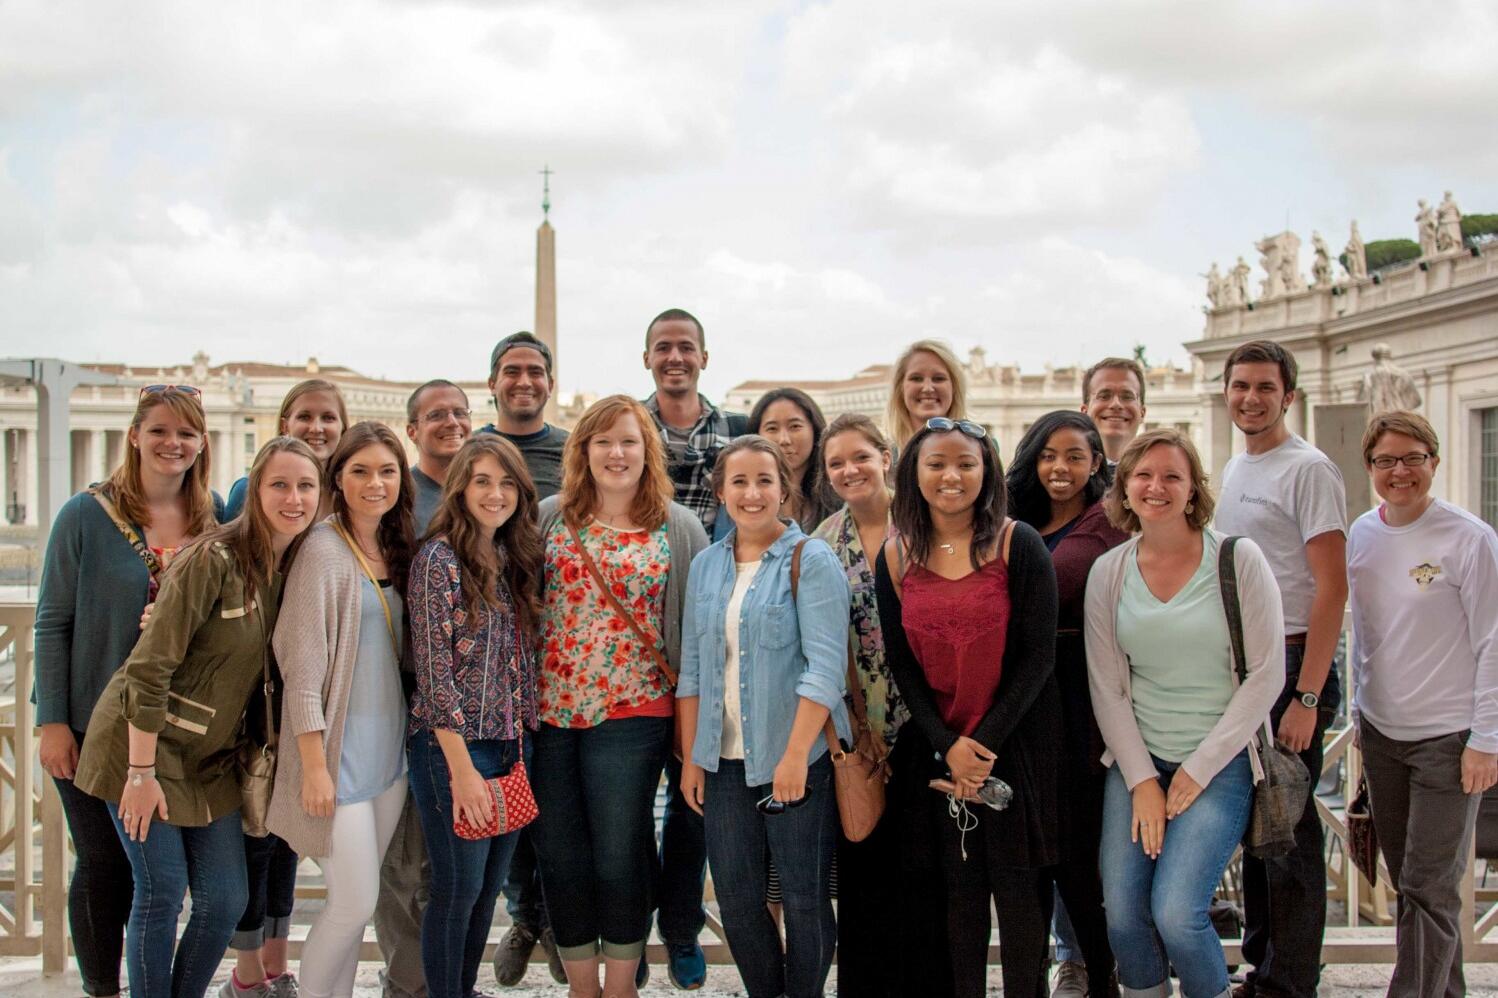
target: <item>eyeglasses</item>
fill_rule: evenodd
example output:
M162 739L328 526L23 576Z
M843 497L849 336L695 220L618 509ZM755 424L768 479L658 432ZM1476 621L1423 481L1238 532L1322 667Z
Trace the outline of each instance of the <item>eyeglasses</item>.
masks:
M471 416L471 410L463 407L455 407L432 410L422 415L421 420L426 423L435 425L445 422L450 416L460 422L469 420Z
M810 795L810 787L808 787L800 798L790 801L781 801L775 798L773 793L755 803L756 810L765 815L776 815L784 813L788 808L798 807L806 803Z
M1417 468L1422 466L1433 456L1426 453L1411 453L1399 457L1388 455L1381 455L1372 459L1372 466L1380 470L1390 470L1398 463L1410 468Z
M1110 389L1101 389L1093 394L1093 398L1099 402L1106 403L1116 400L1124 404L1131 404L1139 401L1139 397L1132 391L1125 390L1116 393Z
M201 390L195 386L172 384L156 384L144 386L140 389L139 398L143 398L148 395L161 394L171 391L192 397L201 397Z
M981 425L968 420L954 420L950 418L938 416L929 418L924 425L926 429L936 432L948 432L957 430L975 439L981 440L987 438L987 430Z

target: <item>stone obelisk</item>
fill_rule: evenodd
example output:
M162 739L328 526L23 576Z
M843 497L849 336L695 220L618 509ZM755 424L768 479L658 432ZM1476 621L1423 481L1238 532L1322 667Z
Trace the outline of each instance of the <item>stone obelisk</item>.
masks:
M548 165L543 171L543 220L537 231L536 262L535 334L550 350L552 357L553 392L546 405L545 416L548 422L555 422L557 417L557 403L556 392L560 387L557 330L555 245L555 233L549 222L549 177L552 172Z

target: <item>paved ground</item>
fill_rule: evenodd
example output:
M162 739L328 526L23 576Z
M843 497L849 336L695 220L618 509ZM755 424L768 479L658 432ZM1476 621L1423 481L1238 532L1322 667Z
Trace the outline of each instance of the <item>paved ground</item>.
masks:
M0 958L0 995L23 995L29 998L73 998L81 994L76 974L47 979L41 976L39 959ZM1383 998L1389 973L1389 966L1333 966L1324 973L1321 998ZM479 986L504 998L565 998L566 990L554 984L543 967L535 965L519 987L512 989L497 989L487 970L481 971ZM1482 964L1467 967L1469 994L1473 998L1498 998L1498 964ZM707 998L724 998L745 995L733 968L715 967L710 970L708 987L696 994ZM362 964L355 993L358 998L378 998L377 965ZM671 988L660 968L655 967L651 982L640 994L649 998L680 994ZM991 975L990 995L1003 994L996 969ZM829 981L828 994L835 994L835 981ZM225 963L223 971L226 978L230 966Z

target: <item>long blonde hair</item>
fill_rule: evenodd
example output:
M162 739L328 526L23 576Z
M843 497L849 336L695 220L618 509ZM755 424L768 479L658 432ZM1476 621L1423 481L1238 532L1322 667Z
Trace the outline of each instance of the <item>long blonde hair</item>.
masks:
M902 450L911 436L920 429L906 407L903 395L903 381L915 355L924 352L935 356L947 370L952 384L952 403L946 414L951 419L965 419L965 371L952 351L945 343L932 339L923 339L910 344L900 355L894 367L884 425L894 448Z
M561 505L564 521L574 529L583 527L592 517L599 498L588 461L588 448L592 437L609 429L625 414L633 414L638 422L643 442L645 465L629 515L635 525L644 530L655 530L666 521L670 502L674 499L675 489L666 467L665 451L652 416L640 402L628 395L613 395L597 401L584 413L564 445Z
M126 445L122 463L111 475L106 484L109 493L121 515L129 522L145 527L150 525L151 519L142 481L139 430L147 415L158 406L168 406L175 416L202 436L202 445L192 465L185 474L181 488L187 502L187 534L195 537L216 525L216 516L213 495L209 485L210 457L205 415L199 396L169 386L155 391L145 392L140 397L129 427L137 436L137 446Z

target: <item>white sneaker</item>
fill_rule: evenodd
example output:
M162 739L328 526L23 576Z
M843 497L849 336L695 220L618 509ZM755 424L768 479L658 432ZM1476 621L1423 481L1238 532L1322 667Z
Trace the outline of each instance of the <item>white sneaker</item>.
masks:
M249 988L241 988L236 986L234 978L231 972L231 977L224 982L218 993L219 998L273 998L273 992L269 983L263 981Z
M1067 961L1059 964L1056 982L1051 998L1088 998L1089 979L1085 965L1079 962Z
M270 995L274 998L299 998L299 988L295 976L289 971L270 981Z

